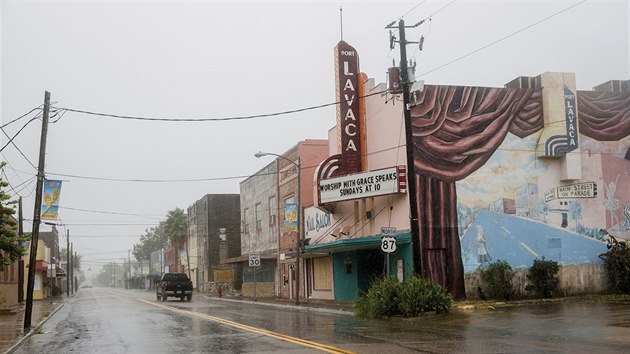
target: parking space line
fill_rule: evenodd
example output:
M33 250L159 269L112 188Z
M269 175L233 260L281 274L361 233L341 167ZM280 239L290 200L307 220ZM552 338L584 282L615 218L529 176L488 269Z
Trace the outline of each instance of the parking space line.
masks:
M247 325L221 318L205 314L161 304L138 298L137 300L153 306L162 308L174 312L186 315L198 317L214 322L251 332L282 340L296 344L330 353L334 353L353 354L353 352L319 343L310 341L295 337Z

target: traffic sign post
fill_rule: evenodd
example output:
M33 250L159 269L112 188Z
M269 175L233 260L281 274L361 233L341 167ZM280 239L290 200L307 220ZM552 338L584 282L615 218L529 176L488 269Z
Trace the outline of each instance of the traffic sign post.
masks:
M259 253L253 253L249 254L249 266L252 267L257 267L261 266L260 255Z
M396 228L394 227L381 227L381 235L386 236L395 236L396 232Z
M395 236L396 232L396 228L392 227L381 227L381 251L386 253L386 275L389 276L390 268L390 256L389 258L390 253L396 252L396 238Z
M382 236L381 239L381 251L388 254L396 252L397 247L396 246L396 240L395 236Z
M257 288L256 276L257 268L261 266L260 254L258 253L250 253L249 256L249 265L250 267L254 267L254 301L257 301L257 296L256 292Z

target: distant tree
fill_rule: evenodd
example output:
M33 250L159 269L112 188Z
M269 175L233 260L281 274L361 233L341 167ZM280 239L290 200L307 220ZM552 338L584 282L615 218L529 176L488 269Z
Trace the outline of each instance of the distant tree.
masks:
M582 208L580 203L575 201L571 201L568 206L568 212L570 217L575 220L576 230L578 227L578 220L582 218Z
M132 253L138 262L142 262L144 260L149 260L151 253L160 250L166 246L169 241L168 236L164 230L164 222L160 222L159 226L150 228L145 230L145 234L140 237L140 242L134 245Z
M183 247L186 253L187 265L188 273L190 273L190 264L188 252L188 237L187 216L182 209L177 208L168 212L166 221L164 223L164 230L169 239L170 243L175 246L178 250Z
M21 257L24 252L24 249L21 244L22 242L26 241L26 237L19 237L17 230L17 223L13 216L15 209L16 200L11 200L11 196L4 192L3 188L7 187L9 184L0 178L0 271L4 270L4 267L12 264ZM0 166L0 170L4 167L6 163L1 161Z

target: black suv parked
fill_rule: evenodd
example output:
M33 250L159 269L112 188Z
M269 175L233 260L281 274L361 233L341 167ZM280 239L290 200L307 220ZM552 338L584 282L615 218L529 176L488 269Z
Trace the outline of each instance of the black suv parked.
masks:
M158 300L166 301L167 297L179 297L182 302L185 297L188 302L192 300L193 284L185 273L164 273L162 276L157 286L157 290L156 295Z

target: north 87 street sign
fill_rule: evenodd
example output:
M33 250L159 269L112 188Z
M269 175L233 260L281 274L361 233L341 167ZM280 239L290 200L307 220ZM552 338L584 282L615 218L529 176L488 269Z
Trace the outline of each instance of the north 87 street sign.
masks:
M382 236L381 239L381 248L382 252L387 253L392 253L396 251L396 240L395 236Z

